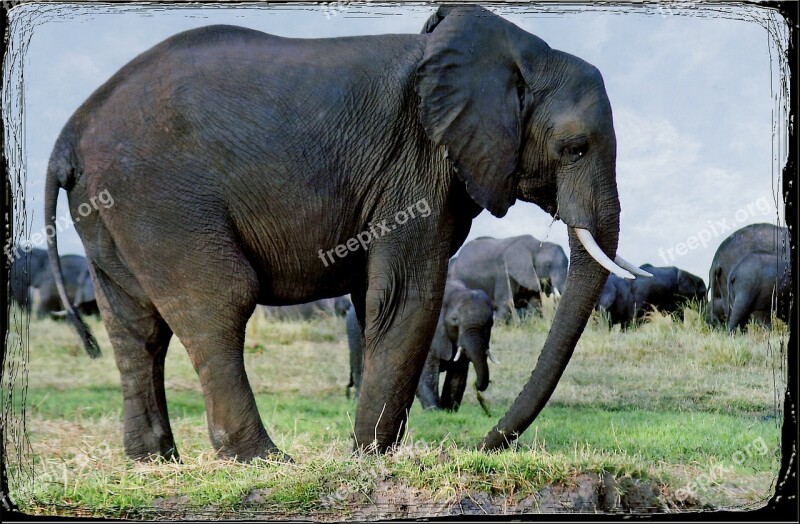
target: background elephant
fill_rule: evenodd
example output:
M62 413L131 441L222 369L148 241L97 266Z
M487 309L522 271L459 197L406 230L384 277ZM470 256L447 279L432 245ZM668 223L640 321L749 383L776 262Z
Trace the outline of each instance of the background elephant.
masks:
M490 340L493 321L493 305L487 294L481 290L469 289L463 282L456 280L449 280L446 284L442 307L435 332L416 393L417 397L425 409L443 409L457 411L461 403L466 387L470 362L476 371L475 385L478 391L485 391L490 381L488 359L496 363L490 349ZM446 373L441 395L439 391L439 376L442 372Z
M500 319L507 320L511 315L511 308L525 308L531 301L538 310L541 306L541 293L563 292L568 270L568 260L562 247L554 243L539 241L529 234L501 239L486 237L480 237L465 244L457 257L452 260L448 278L461 280L469 287L483 290L492 299Z
M759 223L746 226L734 232L721 243L716 252L709 271L709 289L710 293L707 320L709 324L714 325L727 322L732 302L727 292L727 286L730 273L733 268L744 256L757 251L773 253L781 257L783 265L787 267L790 256L789 232L787 228L765 223Z
M635 309L633 295L630 280L610 274L602 290L596 305L595 309L606 313L608 317L609 327L617 324L621 324L621 329L626 330L630 325L634 318Z
M746 255L732 268L728 277L727 290L731 306L727 327L730 333L739 328L744 328L751 317L767 325L771 325L772 310L782 321L788 321L791 296L790 260L773 252L755 252Z
M70 303L85 315L96 315L100 313L95 295L94 285L90 277L87 261L85 257L78 255L65 255L60 257L60 261L66 293ZM60 298L55 279L50 271L41 271L33 285L36 297L34 301L37 318L43 318L49 314L55 314L55 316L63 316L64 307Z
M262 306L265 317L281 320L308 320L317 317L334 315L344 317L351 305L350 299L346 296L343 296L334 298L322 299L306 303L284 306Z
M125 451L130 458L177 457L164 394L164 360L172 334L177 335L190 355L203 387L210 440L221 456L244 460L281 453L265 430L244 367L243 348L246 323L257 305L301 303L350 293L365 339L365 363L353 434L358 447L384 452L401 440L442 303L448 260L466 239L472 220L484 209L501 218L518 198L536 204L568 225L571 270L553 324L527 386L480 446L486 449L504 448L529 426L551 396L585 326L609 271L630 276L639 269L616 257L620 208L616 184L616 143L611 108L600 71L482 8L439 7L419 34L393 34L324 39L281 38L237 26L212 26L183 32L160 43L128 63L76 110L58 137L48 166L44 205L47 225L54 227L59 190L66 190L72 217L101 190L115 197L113 205L81 213L75 228L85 246L100 308L122 378ZM55 239L47 246L60 296L90 355L99 355L99 348L65 294Z
M457 411L463 398L470 361L476 372L476 386L479 391L485 391L490 381L487 359L495 360L490 351L490 339L493 322L493 307L488 295L481 290L470 289L459 280L447 280L442 307L438 317L437 326L416 391L416 395L424 409L444 409ZM347 314L347 329L351 367L349 387L354 386L358 397L363 363L363 336L353 309ZM446 373L441 395L439 391L439 376L442 372Z
M650 309L655 308L662 312L671 313L677 312L680 318L683 319L683 307L693 301L703 306L706 301L707 290L702 278L673 266L657 267L645 263L641 268L654 276L650 278L635 279L631 284L636 319L641 319Z
M18 246L11 252L15 257L10 267L9 280L9 290L11 299L26 310L30 311L31 307L31 297L30 288L37 280L42 273L49 273L49 266L47 258L47 251L43 249L33 248L27 251Z

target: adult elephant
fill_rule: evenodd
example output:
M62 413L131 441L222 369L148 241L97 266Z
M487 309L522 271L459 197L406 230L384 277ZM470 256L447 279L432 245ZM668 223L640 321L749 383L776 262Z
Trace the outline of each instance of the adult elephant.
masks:
M475 385L478 391L485 391L490 381L488 361L497 362L490 349L490 340L493 323L493 305L487 294L481 290L470 289L463 282L456 280L447 280L436 328L415 395L425 409L442 409L458 411L466 388L469 364L473 365L476 375ZM363 366L363 336L354 311L347 316L347 328L351 365L350 386L354 386L358 396ZM445 373L445 381L440 394L439 387L439 373Z
M60 257L60 263L65 289L69 303L85 315L99 314L93 282L90 277L87 258L79 255L65 255ZM41 271L34 284L36 300L34 300L37 318L44 318L48 315L63 316L64 310L55 279L50 270Z
M757 252L746 254L733 268L728 276L727 289L731 306L727 327L730 334L738 328L744 328L751 317L771 326L772 311L775 311L777 317L784 321L788 321L790 308L791 294L790 259L778 256L775 252Z
M262 310L267 318L272 318L280 320L308 320L322 316L330 316L334 315L344 317L351 305L349 298L345 296L322 299L301 304L281 306L262 306Z
M610 274L599 296L595 309L604 312L607 316L609 328L619 324L622 330L628 329L634 319L635 309L633 295L631 287L631 281L612 274Z
M364 371L354 430L356 446L384 452L402 438L442 301L448 259L464 241L473 219L484 208L501 218L517 198L535 203L569 225L571 268L555 320L535 369L522 393L481 445L486 449L503 448L527 428L548 400L568 362L610 269L633 278L613 261L618 239L620 210L615 179L616 144L610 105L599 70L578 58L550 48L545 42L480 7L442 7L428 20L422 33L323 39L282 38L239 27L210 26L177 34L134 59L102 86L71 117L56 142L46 176L45 217L54 217L59 189L66 189L72 215L101 190L115 196L114 206L92 210L75 225L87 252L101 310L122 376L125 451L130 457L177 456L164 393L164 358L173 332L185 345L203 386L211 442L221 455L242 460L280 453L264 429L243 364L244 327L257 304L286 305L350 293L366 342ZM96 343L67 300L54 238L48 248L61 297L90 354L98 354Z
M501 239L486 237L480 237L465 244L451 264L448 278L461 280L469 287L482 290L490 296L495 306L499 319L507 320L512 314L512 308L525 308L531 302L538 308L541 304L541 293L563 292L566 282L568 267L568 260L562 247L554 243L539 241L529 234Z
M634 315L637 320L643 318L646 312L654 308L662 312L671 313L678 313L682 319L684 307L692 301L702 306L706 303L707 288L702 278L674 266L656 267L649 264L643 264L640 269L652 274L651 278L634 280L631 284L631 289L635 311Z
M759 223L746 226L734 232L721 243L714 256L709 272L709 306L707 316L708 324L715 325L727 323L732 302L727 291L727 286L731 269L745 256L756 251L774 253L781 258L783 264L788 266L790 255L789 233L787 228L765 223Z
M30 311L31 307L31 298L30 288L40 277L41 273L49 273L47 250L31 247L23 249L20 245L10 252L14 258L11 264L9 276L9 290L11 299L25 310Z

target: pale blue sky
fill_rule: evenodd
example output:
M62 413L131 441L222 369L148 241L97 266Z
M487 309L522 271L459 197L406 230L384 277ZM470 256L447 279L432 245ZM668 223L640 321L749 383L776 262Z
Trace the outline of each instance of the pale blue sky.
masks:
M776 202L786 147L778 132L773 139L773 122L780 119L780 74L777 45L786 45L786 31L778 17L764 9L682 10L652 7L626 9L575 5L543 8L491 8L555 48L577 55L601 69L613 109L618 146L617 178L622 208L620 254L635 264L676 265L706 278L716 246L734 229L749 223L783 221L782 202ZM27 201L30 232L42 231L43 223L43 179L50 151L63 124L80 104L126 62L166 37L193 27L221 23L241 25L287 37L322 37L361 34L418 33L435 6L366 5L362 3L329 10L320 5L265 7L168 8L159 6L105 10L90 6L24 5L11 11L12 44L29 38L22 65L24 92L24 148L27 172ZM483 212L475 221L469 238L486 235L501 237L528 233L566 246L566 229L534 205L518 202L502 220ZM59 234L60 253L83 253L83 248L73 229ZM19 69L11 78L4 72L4 89L12 95ZM58 216L68 213L63 195ZM770 37L766 27L781 38Z

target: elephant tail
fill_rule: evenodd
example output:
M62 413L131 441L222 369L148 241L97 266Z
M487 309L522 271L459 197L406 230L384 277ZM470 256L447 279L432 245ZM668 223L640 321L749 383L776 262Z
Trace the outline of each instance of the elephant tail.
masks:
M70 161L70 155L62 154L66 150L72 150L63 146L63 141L60 137L50 159L47 174L45 188L45 228L48 244L48 253L51 271L56 285L59 296L66 312L67 321L75 328L83 343L85 350L91 358L97 358L102 354L95 338L75 307L69 299L66 290L58 252L56 229L56 215L58 195L61 188L69 187L73 181L73 167L74 163Z

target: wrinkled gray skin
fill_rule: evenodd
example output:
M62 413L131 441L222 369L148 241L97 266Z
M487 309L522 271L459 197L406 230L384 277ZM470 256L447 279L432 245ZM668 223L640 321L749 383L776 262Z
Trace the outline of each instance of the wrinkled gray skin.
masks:
M49 273L48 255L46 250L37 248L33 248L27 252L19 246L12 251L14 258L11 264L9 276L9 286L10 298L21 307L29 311L31 308L31 297L30 288L37 280L43 272Z
M652 277L636 279L630 283L635 310L634 314L636 319L642 319L646 313L654 308L662 312L671 313L677 313L679 317L683 319L683 308L690 302L695 302L703 308L706 302L707 288L702 278L673 266L656 267L649 264L645 264L639 267L653 275Z
M732 303L727 291L728 278L732 269L744 256L757 251L774 253L782 258L781 263L787 265L790 258L790 249L788 229L767 223L760 223L746 226L734 232L721 243L716 252L709 271L709 306L707 314L707 322L712 325L727 324Z
M568 267L568 259L560 245L541 241L528 234L519 236L500 239L489 237L481 237L471 241L464 245L456 258L451 261L449 278L462 280L469 287L482 290L488 294L495 305L498 319L507 320L512 316L512 308L525 309L531 302L538 311L541 307L541 293L551 294L556 290L562 294L566 282Z
M282 320L309 320L316 317L334 315L344 317L351 305L350 299L345 296L335 298L321 299L307 303L284 306L262 306L261 308L266 318Z
M106 190L116 203L83 216L75 226L87 252L101 312L122 377L125 451L132 458L178 457L164 395L164 358L173 333L186 348L202 383L211 442L221 457L249 458L282 455L264 429L244 367L243 350L245 326L257 304L289 305L350 293L366 341L364 373L353 432L357 446L385 453L401 439L434 331L446 280L447 261L466 239L472 220L484 209L501 218L517 199L535 203L568 224L571 259L568 280L551 329L529 381L509 410L479 446L485 449L504 448L529 426L550 398L569 360L608 274L584 249L572 228L586 229L608 257L616 257L620 208L615 178L616 142L610 105L599 70L479 7L442 7L428 20L421 34L392 34L323 39L282 38L239 27L213 26L183 32L153 47L122 68L75 112L63 129L50 156L45 192L45 216L54 228L58 191L65 188L73 218L80 205ZM372 238L369 247L326 262L323 254L403 211L425 201L429 212ZM100 353L90 332L71 306L67 313L91 356ZM50 266L60 275L56 239L49 244Z
M79 310L83 315L95 315L99 313L93 282L90 277L86 258L79 255L65 255L60 257L60 262L63 274L66 292L71 304ZM35 309L37 318L43 318L49 315L62 316L58 314L64 310L55 281L49 269L41 272L33 283Z
M464 396L470 362L476 373L476 388L480 391L485 391L489 384L490 378L487 359L493 322L493 309L491 301L484 291L467 288L461 281L447 280L442 307L439 316L436 329L415 395L425 409L442 409L457 411ZM347 329L350 352L351 371L349 387L354 386L358 397L363 363L363 337L354 313L347 313ZM439 373L446 373L441 395L439 391ZM454 360L459 347L464 348L458 360Z
M634 303L630 280L610 274L602 290L595 308L600 311L604 311L608 316L609 327L619 324L622 330L626 330L630 325L634 318Z
M746 255L734 266L728 277L727 290L731 303L731 308L727 326L729 333L733 332L738 328L744 329L750 317L771 327L772 311L783 321L788 321L791 297L790 259L779 257L773 252L755 252Z

